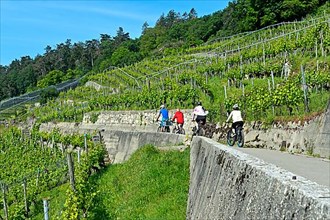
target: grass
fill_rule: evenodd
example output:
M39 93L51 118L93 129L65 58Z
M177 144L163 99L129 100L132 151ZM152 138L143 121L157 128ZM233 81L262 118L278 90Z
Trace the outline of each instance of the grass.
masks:
M38 202L38 206L36 208L37 215L32 217L32 219L38 219L42 220L44 219L43 206L43 198L47 198L49 206L49 218L52 219L60 219L62 210L64 209L64 205L66 198L66 192L70 184L66 183L49 191L41 193L39 196Z
M185 219L189 187L189 148L183 152L173 151L162 152L152 146L149 145L139 149L126 163L110 166L101 173L94 176L92 181L95 181L99 192L95 202L96 205L92 211L92 219L160 219L164 220L169 219Z
M87 219L99 220L123 219L127 220L132 219L143 219L182 220L186 219L186 210L189 188L189 166L190 150L188 148L182 152L178 151L161 151L151 145L147 145L137 150L126 163L120 164L110 165L100 172L91 176L90 180L96 187L97 195L93 202L93 206L90 210L89 215ZM63 211L66 198L66 192L69 186L69 182L51 190L41 193L38 197L35 204L30 206L30 219L40 220L44 219L43 208L43 199L47 198L49 202L49 219L61 219L61 212ZM14 219L25 219L21 213L21 218Z

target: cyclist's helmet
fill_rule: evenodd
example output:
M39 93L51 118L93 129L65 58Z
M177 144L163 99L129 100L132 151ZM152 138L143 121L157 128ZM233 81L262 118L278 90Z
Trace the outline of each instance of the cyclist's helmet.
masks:
M239 110L239 105L237 103L233 105L233 109L235 110Z
M198 100L197 105L201 105L203 104L199 101Z
M163 103L160 107L160 109L166 108L165 107L165 105Z

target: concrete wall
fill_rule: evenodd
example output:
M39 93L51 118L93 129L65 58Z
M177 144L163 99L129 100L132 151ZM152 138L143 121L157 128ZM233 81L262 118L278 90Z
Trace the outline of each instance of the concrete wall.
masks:
M160 148L169 146L182 145L185 140L185 136L181 135L177 135L169 133L143 132L138 132L116 131L103 131L102 135L104 139L106 147L109 157L111 163L120 163L129 159L130 157L138 148L147 144L151 144L156 146Z
M102 127L83 128L73 123L61 123L57 124L47 123L40 126L40 131L51 131L57 127L61 132L65 134L77 133L86 134L84 133L99 135L99 131L103 137L105 144L106 149L108 153L108 158L110 163L120 163L129 159L130 157L138 148L147 144L152 144L160 148L170 146L175 146L182 145L187 142L187 136L183 135L178 135L170 133L145 132L131 131L127 131L109 130Z
M330 219L330 193L328 188L319 185L303 178L299 176L299 181L292 179L293 174L274 165L265 163L261 160L220 144L209 139L197 137L193 139L191 146L190 169L190 180L189 197L187 207L187 219L254 219Z

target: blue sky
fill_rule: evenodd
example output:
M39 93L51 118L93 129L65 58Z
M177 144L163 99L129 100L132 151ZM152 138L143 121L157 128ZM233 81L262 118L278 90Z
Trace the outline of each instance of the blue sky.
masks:
M169 0L165 1L151 0L140 1L126 0L99 0L68 0L64 1L44 0L25 0L21 1L17 0L0 0L1 8L0 18L1 39L0 50L1 54L0 59L0 65L8 65L15 59L19 59L23 56L29 56L33 58L38 54L43 55L47 45L55 48L57 44L63 43L70 38L72 43L94 39L99 39L100 34L108 34L113 37L120 26L124 31L129 33L131 38L137 38L141 36L142 25L147 21L150 27L154 27L156 21L162 14L166 15L172 9L181 14L188 12L193 8L197 11L198 18L223 9L228 5L229 0L192 0L188 1L182 0Z

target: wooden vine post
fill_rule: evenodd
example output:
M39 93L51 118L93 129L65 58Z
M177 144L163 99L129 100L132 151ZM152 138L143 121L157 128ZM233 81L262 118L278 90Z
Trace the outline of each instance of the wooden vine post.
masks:
M325 53L324 54L323 40L323 30L321 30L320 35L320 44L321 52L321 56L324 57Z
M38 167L37 174L36 183L36 187L38 187L39 179L40 175L40 171Z
M68 152L67 155L68 170L69 174L70 183L71 187L74 192L76 191L75 185L74 172L74 166L72 158L72 156L71 152Z
M318 46L317 39L315 39L315 58L318 58Z
M306 83L306 81L303 67L301 64L302 80L303 90L304 94L304 98L305 112L309 112L308 99L307 95L308 89Z
M272 87L273 91L275 88L274 75L273 71L271 71Z
M263 66L265 66L266 65L265 60L265 45L264 41L262 45L263 57Z
M84 137L84 146L86 154L88 154L87 140L87 135L85 132Z

